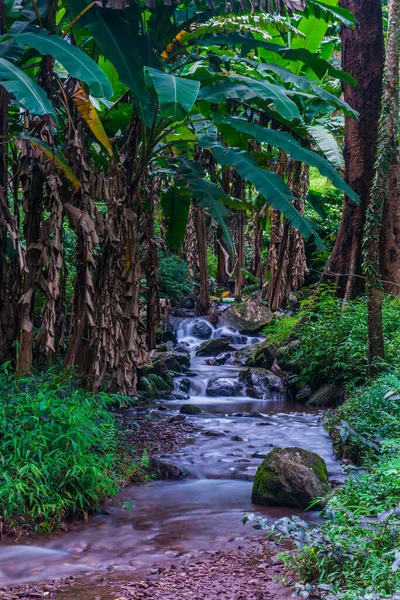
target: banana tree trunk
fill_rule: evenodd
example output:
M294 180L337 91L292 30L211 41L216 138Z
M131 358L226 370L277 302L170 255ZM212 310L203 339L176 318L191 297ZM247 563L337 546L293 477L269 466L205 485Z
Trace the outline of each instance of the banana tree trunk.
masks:
M210 304L207 259L207 251L206 232L204 218L204 213L200 209L196 209L195 216L195 221L198 249L199 270L200 282L199 307L200 314L204 315L208 314Z
M400 0L391 0L389 4L389 23L388 28L382 98L379 126L376 169L367 210L364 237L364 269L367 281L368 328L369 334L369 360L370 366L373 371L379 370L379 360L384 358L384 346L382 316L382 299L383 289L381 278L379 261L381 241L385 243L384 239L381 235L381 228L384 209L392 190L389 189L389 179L388 174L398 161L398 129L399 107L399 64Z

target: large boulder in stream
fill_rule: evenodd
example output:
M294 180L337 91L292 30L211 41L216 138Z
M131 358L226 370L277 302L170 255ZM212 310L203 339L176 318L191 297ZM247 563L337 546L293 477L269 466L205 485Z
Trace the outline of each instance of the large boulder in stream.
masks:
M271 369L272 366L276 358L277 352L277 347L266 340L264 342L247 346L239 350L236 355L236 359L239 364L251 367L261 367L265 369Z
M194 336L201 339L208 339L212 334L213 330L210 324L203 320L199 320L201 321L198 321L194 324L191 332L193 336Z
M248 335L255 335L270 323L273 318L273 314L267 305L255 300L249 300L242 303L235 303L234 305L224 312L224 318L229 324L238 329L240 333Z
M196 415L201 413L202 411L199 407L193 404L185 404L180 407L180 412L181 414L190 415Z
M267 399L275 396L284 397L288 391L284 380L270 371L262 368L247 368L249 369L244 369L239 372L239 381L245 386L249 396L263 399Z
M216 397L220 396L227 397L237 396L240 391L240 385L237 381L233 379L223 378L217 378L209 381L207 387L206 392L208 396Z
M327 468L325 462L318 454L296 447L273 449L258 468L254 481L251 499L253 503L262 505L292 507L306 509L317 498L324 498L329 490L329 482ZM320 509L324 505L322 500L314 507Z
M232 352L236 349L231 345L231 341L227 336L223 336L218 338L214 338L208 341L202 343L196 353L197 356L217 356L224 352Z

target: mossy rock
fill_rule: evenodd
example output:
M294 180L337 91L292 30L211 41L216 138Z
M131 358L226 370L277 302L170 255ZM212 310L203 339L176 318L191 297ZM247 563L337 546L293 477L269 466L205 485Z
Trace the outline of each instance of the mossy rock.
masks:
M265 328L273 319L273 314L267 305L261 303L255 300L249 300L249 301L234 305L224 313L224 318L229 324L238 329L240 333L250 335L255 335Z
M208 341L202 343L196 353L197 356L216 356L223 352L235 351L235 348L231 344L231 340L227 337L222 336L218 338L214 338Z
M182 414L193 415L200 414L202 411L199 407L193 404L185 404L180 407L180 413Z
M329 482L327 468L325 462L318 454L296 447L274 449L269 453L263 462L258 468L253 485L251 501L259 505L292 507L307 509L311 502L318 498L324 498L329 490ZM320 501L315 507L319 509L323 507L324 502Z

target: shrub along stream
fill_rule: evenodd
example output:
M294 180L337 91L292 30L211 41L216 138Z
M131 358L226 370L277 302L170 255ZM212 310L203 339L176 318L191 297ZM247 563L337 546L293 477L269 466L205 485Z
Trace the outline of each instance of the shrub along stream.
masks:
M349 475L344 485L331 493L324 512L326 520L323 525L310 530L305 522L297 518L283 519L271 525L263 519L257 519L259 526L266 528L272 538L290 537L299 550L294 555L288 554L285 559L299 582L298 593L305 598L320 597L345 600L374 600L393 597L400 589L400 388L399 353L400 322L398 316L399 300L386 297L384 304L384 327L387 352L380 376L372 380L368 378L366 308L364 298L347 303L343 311L341 301L333 298L326 287L311 307L311 311L300 327L298 318L291 317L289 323L274 321L271 332L282 344L282 333L291 334L300 340L300 345L288 348L286 363L293 367L298 384L330 382L345 384L347 389L347 401L335 411L327 412L326 427L333 439L336 451L349 461Z
M140 464L132 459L124 449L124 442L118 423L110 410L113 405L129 400L119 396L101 393L94 396L81 388L73 372L67 371L60 373L48 370L45 375L20 379L17 383L5 366L0 373L0 466L2 483L0 487L0 522L4 531L15 535L23 531L37 530L46 531L61 523L64 519L85 518L89 512L96 510L105 498L116 494L122 482L134 478L140 472Z

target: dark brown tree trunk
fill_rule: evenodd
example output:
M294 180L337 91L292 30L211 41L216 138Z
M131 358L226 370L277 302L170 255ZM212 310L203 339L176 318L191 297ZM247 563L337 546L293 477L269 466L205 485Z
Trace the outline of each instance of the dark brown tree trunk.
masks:
M384 358L384 345L382 315L382 302L383 290L380 271L380 254L381 242L386 243L381 231L384 208L391 194L389 174L392 169L398 162L398 130L399 108L399 57L400 11L400 0L391 0L389 4L389 21L387 39L385 69L383 83L382 104L380 114L376 169L367 210L366 217L364 240L364 269L367 281L368 326L369 336L369 360L371 369L374 373L380 368L379 362Z
M229 262L229 255L224 246L223 239L223 233L222 229L219 225L217 228L217 264L216 281L218 285L226 286L228 282L229 276L227 270L227 265Z
M241 210L236 216L237 235L236 254L237 254L236 259L237 260L235 272L235 301L240 302L242 298L242 293L243 283L244 279L242 270L245 266L245 244L244 225L244 221L245 217Z
M360 197L360 202L358 206L346 196L343 210L341 224L333 251L325 271L325 278L331 279L330 274L336 280L340 294L347 299L362 291L364 284L360 277L362 265L362 240L365 215L374 173L379 115L381 98L384 49L381 2L377 0L341 0L340 5L353 13L358 23L354 29L344 27L342 33L342 67L358 81L356 88L344 83L344 100L360 113L358 120L351 117L345 117L345 180Z
M261 226L261 222L260 213L256 212L254 216L254 221L252 239L252 262L251 271L254 276L258 278L260 285L261 290L263 285L262 276L262 264L261 253L263 237L263 230Z
M204 315L208 314L210 303L207 258L206 233L203 210L197 209L195 213L195 221L198 249L200 283L199 306L199 310L200 314Z
M155 192L145 204L144 208L143 223L145 252L144 265L144 269L146 277L147 291L147 338L148 350L153 350L156 346L156 331L159 318L158 303L158 266L157 247L155 239L154 206ZM154 191L156 191L157 186L156 184Z

